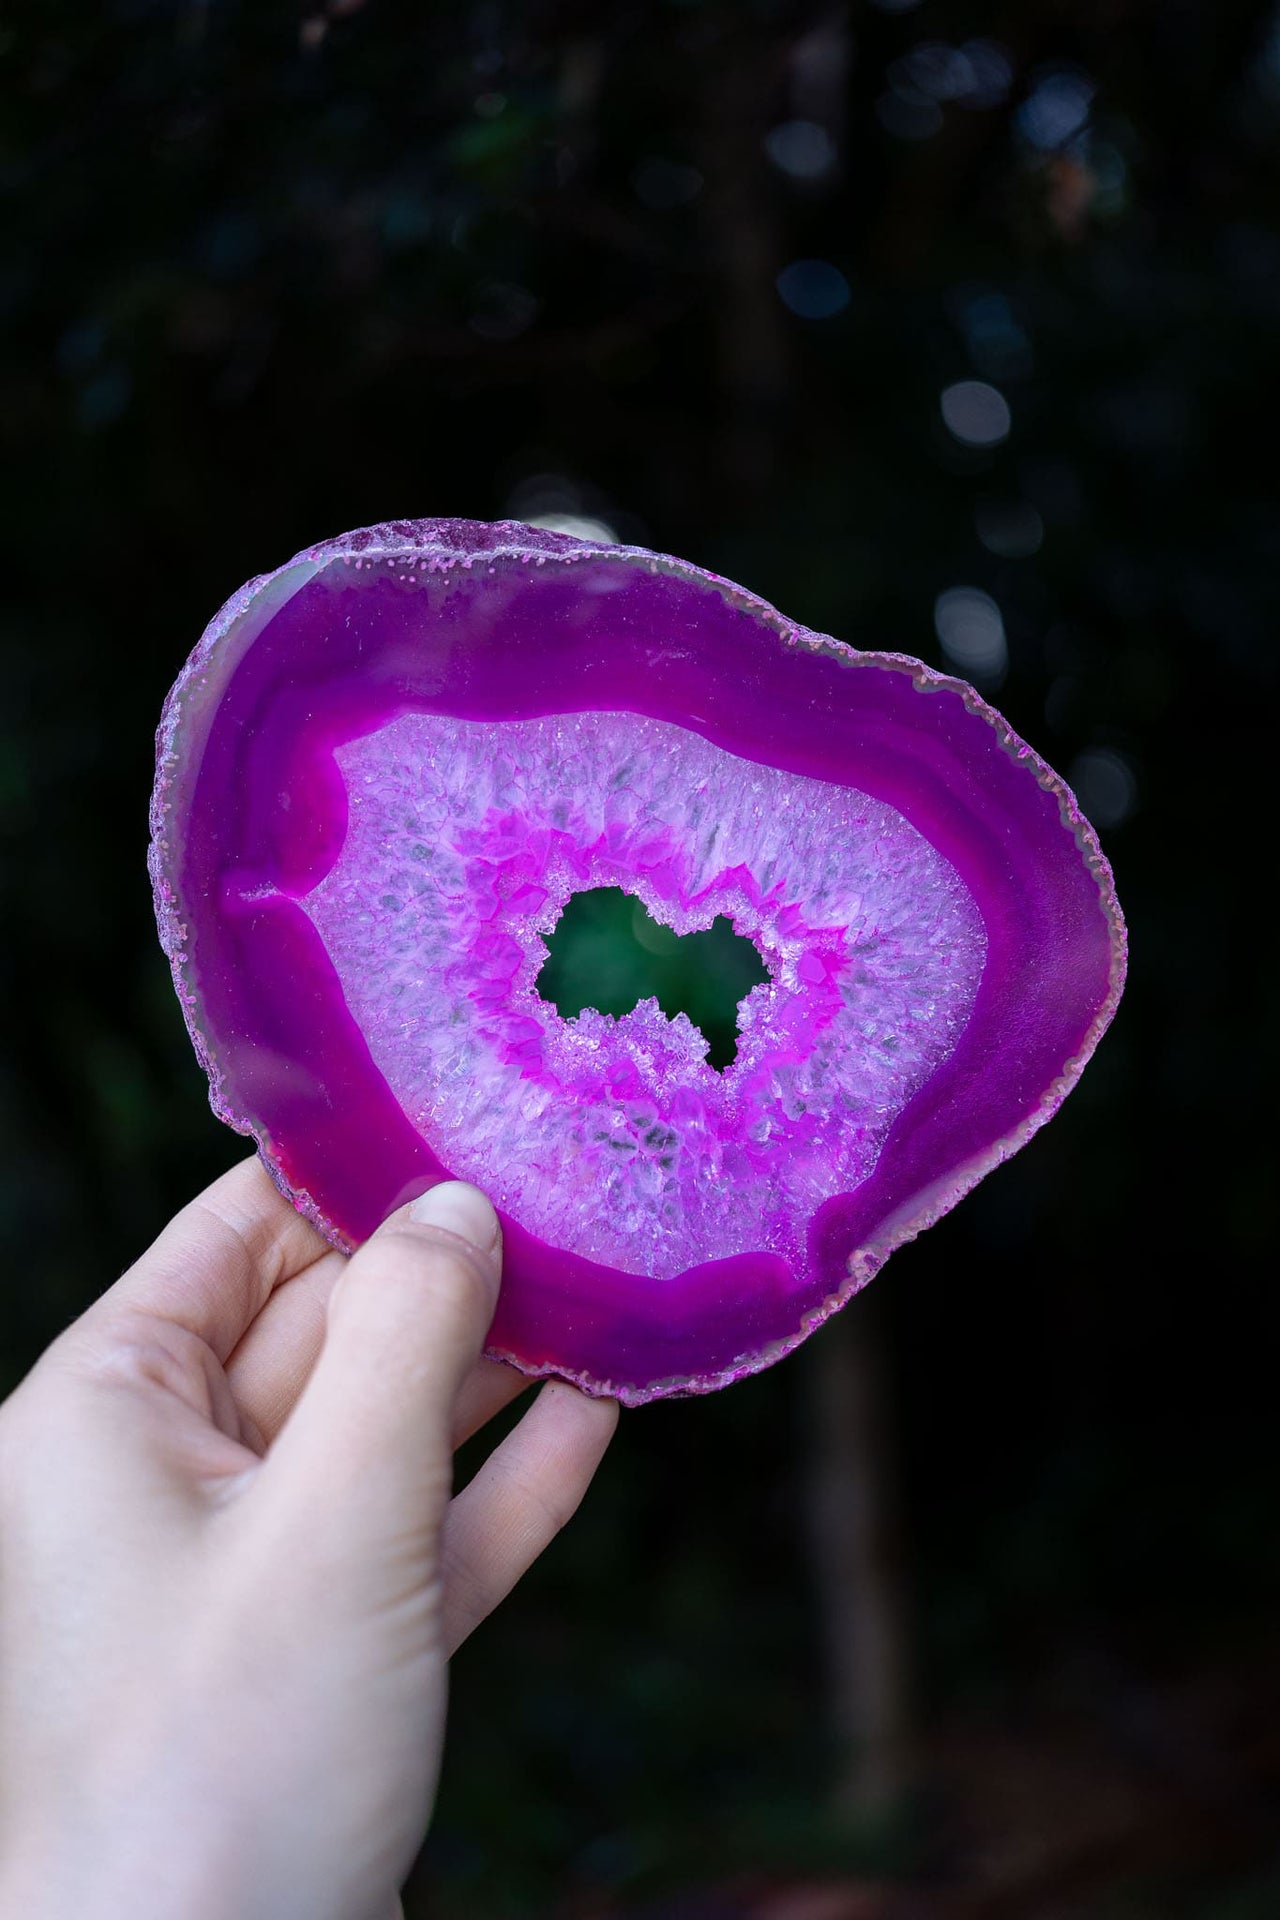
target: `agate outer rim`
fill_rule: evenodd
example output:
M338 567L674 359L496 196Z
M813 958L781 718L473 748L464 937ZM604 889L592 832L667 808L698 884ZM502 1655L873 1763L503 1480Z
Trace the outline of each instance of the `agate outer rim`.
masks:
M1055 1112L1076 1082L1113 1015L1123 986L1127 940L1108 861L1069 787L970 685L905 654L861 650L792 622L751 592L679 559L630 546L602 545L509 522L385 522L306 549L284 566L245 584L212 621L168 696L158 733L158 772L152 808L151 864L159 926L193 1044L209 1076L213 1106L232 1127L253 1137L281 1193L335 1244L353 1244L307 1189L288 1181L269 1128L237 1107L225 1091L216 1042L201 1029L198 993L186 970L188 934L167 852L169 814L194 772L183 760L184 734L214 658L225 665L226 650L247 651L265 622L247 617L270 609L274 588L282 606L304 580L326 566L402 559L421 567L475 569L505 559L539 566L589 560L657 572L717 592L773 632L784 646L827 657L846 668L877 669L907 675L920 694L951 694L990 729L1005 754L1023 765L1039 787L1056 800L1062 826L1070 834L1095 885L1106 924L1109 964L1107 985L1080 1044L1029 1110L997 1138L914 1192L879 1221L876 1229L849 1252L842 1278L792 1331L713 1369L641 1381L611 1378L493 1346L489 1352L531 1374L568 1378L586 1390L636 1404L668 1395L708 1392L771 1364L793 1349L865 1285L893 1251L942 1216L989 1171L1019 1149Z

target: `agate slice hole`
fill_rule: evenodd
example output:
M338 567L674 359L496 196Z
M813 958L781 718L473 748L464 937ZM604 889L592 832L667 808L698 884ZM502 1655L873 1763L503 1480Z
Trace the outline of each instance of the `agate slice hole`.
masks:
M549 954L535 982L536 993L568 1021L589 1008L619 1018L653 997L668 1020L682 1011L708 1042L708 1064L721 1073L736 1059L739 1034L738 1013L745 995L771 978L753 941L737 933L727 915L717 916L709 929L682 935L652 918L643 903L620 887L602 887L571 894L553 931L543 938Z

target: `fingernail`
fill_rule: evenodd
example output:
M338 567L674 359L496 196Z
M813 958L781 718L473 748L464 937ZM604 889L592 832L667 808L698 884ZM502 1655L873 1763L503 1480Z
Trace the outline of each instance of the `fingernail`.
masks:
M500 1237L499 1222L491 1203L481 1191L468 1183L452 1180L436 1185L414 1201L409 1210L409 1217L415 1222L440 1228L455 1234L486 1256L496 1252Z

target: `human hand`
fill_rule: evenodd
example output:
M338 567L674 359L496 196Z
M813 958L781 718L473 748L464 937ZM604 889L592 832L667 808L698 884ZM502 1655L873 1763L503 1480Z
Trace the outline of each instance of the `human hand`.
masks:
M463 1491L451 1498L451 1451L530 1383L480 1354L498 1295L500 1250L496 1216L475 1188L448 1182L391 1218L349 1262L283 1201L256 1157L237 1166L176 1217L145 1256L49 1349L0 1414L0 1915L48 1920L387 1920L429 1819L440 1760L448 1655L512 1587L577 1506L616 1424L617 1406L551 1381Z

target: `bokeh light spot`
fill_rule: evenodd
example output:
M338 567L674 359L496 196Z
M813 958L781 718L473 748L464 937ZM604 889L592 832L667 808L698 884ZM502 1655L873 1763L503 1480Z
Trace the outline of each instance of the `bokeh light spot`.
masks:
M849 305L851 295L849 285L843 273L829 262L815 258L791 262L777 277L777 290L785 305L800 318L819 320L833 317Z
M954 437L967 446L988 447L998 445L1007 438L1011 428L1011 411L1003 393L986 381L965 380L951 384L942 392L940 404L944 422Z
M472 332L483 339L499 343L515 339L532 324L540 310L541 302L527 288L511 283L487 280L476 289L474 309L469 323Z
M1057 69L1044 74L1018 109L1016 117L1018 129L1031 146L1044 151L1059 148L1081 131L1087 120L1096 89L1092 80L1079 71Z
M597 517L564 512L550 512L535 515L526 519L525 524L538 528L593 542L618 544L619 538L617 531L605 521Z
M781 171L798 180L813 181L821 179L833 170L836 160L835 145L824 127L812 120L794 119L775 126L766 137L765 146L768 156Z
M987 685L996 685L1003 679L1008 663L1008 651L1003 619L998 605L990 595L977 588L961 586L949 589L938 595L934 609L935 628L942 648L950 661L968 676Z
M1087 749L1076 757L1069 768L1067 778L1087 817L1095 827L1106 830L1121 825L1133 814L1138 802L1138 781L1133 765L1125 755L1111 748L1100 747Z
M526 525L591 541L613 544L621 544L619 531L608 516L608 501L595 487L583 485L563 472L544 470L527 475L512 488L505 503L506 515Z
M974 72L966 53L943 42L929 41L920 43L890 69L891 84L899 91L906 92L912 87L934 101L949 101L965 98L976 84Z
M965 106L979 110L995 108L1005 101L1012 85L1014 74L1013 62L1007 49L996 41L975 38L965 43L961 50L968 62L973 79L964 101Z

